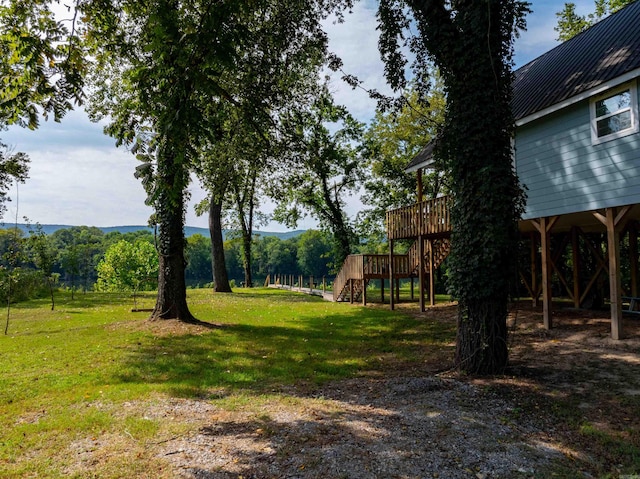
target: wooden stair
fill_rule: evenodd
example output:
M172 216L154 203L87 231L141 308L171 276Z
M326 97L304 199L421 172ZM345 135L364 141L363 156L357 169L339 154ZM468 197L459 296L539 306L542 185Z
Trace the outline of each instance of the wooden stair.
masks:
M430 255L429 248L433 247L433 264L432 268L435 270L442 264L450 252L451 243L449 238L439 238L431 240L423 239L423 249L425 257L425 273L429 273L430 269L429 260ZM420 260L418 253L418 241L415 241L410 248L408 252L409 264L411 270L412 276L418 276L419 272Z
M367 285L373 279L387 279L389 275L389 255L351 255L346 258L340 271L334 280L333 289L333 295L334 301L348 301L353 303L360 300ZM394 255L394 278L414 278L419 276L420 259L418 253L418 243L416 240L406 255ZM428 274L430 270L429 266L430 248L433 248L433 269L439 268L450 252L450 238L437 238L435 239L424 239L423 249L425 257L425 273Z

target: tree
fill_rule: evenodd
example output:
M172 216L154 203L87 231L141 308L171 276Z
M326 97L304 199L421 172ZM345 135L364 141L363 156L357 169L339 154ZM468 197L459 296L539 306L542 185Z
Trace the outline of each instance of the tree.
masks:
M295 226L303 214L307 212L320 221L321 225L332 232L334 243L334 267L339 268L350 253L353 245L356 241L354 231L344 210L346 197L358 189L362 175L362 164L357 143L361 140L363 125L355 120L344 107L336 105L327 88L323 87L319 95L305 112L303 105L298 111L293 110L285 121L291 136L289 147L289 161L282 162L278 184L273 193L279 203L274 213L275 218L291 227Z
M400 47L407 43L415 58L412 64L417 91L423 95L429 88L428 64L431 59L442 74L447 98L444 126L435 150L450 172L453 197L452 220L452 249L450 257L450 289L458 301L458 331L455 363L460 370L477 374L502 373L508 361L506 320L510 283L513 278L517 244L517 222L523 207L523 197L511 162L511 141L514 131L514 122L511 111L512 41L519 28L524 28L524 17L529 5L516 0L447 2L443 0L416 1L382 0L378 11L381 33L379 47L386 66L385 74L395 89L406 88L404 73L407 62ZM417 35L403 39L413 21ZM406 5L414 18L404 15Z
M36 224L34 229L30 229L30 235L28 239L28 244L31 252L30 256L33 263L40 272L49 290L51 301L51 310L53 311L55 307L54 290L54 286L57 280L58 274L54 275L53 270L56 260L57 253L50 239L43 230L41 224Z
M570 39L588 28L602 19L606 16L619 10L635 0L595 0L595 12L587 15L578 15L576 12L576 7L575 3L565 3L562 11L555 13L558 19L558 23L554 30L558 32L558 40L563 42Z
M331 258L332 251L331 238L324 232L316 230L307 230L298 237L297 246L297 262L301 273L307 276L312 275L319 277L326 276L329 272L329 265L332 263Z
M289 83L280 79L300 55L308 55L308 45L326 46L326 37L319 21L339 4L339 0L290 2L283 0L264 2L151 0L143 2L131 0L105 1L82 3L87 24L86 37L93 42L97 68L93 112L96 118L109 116L112 120L106 130L121 144L129 144L144 162L137 171L148 193L148 203L154 207L159 233L160 274L156 304L152 318L194 320L187 304L184 276L184 208L190 170L203 142L217 140L211 133L212 125L219 126L214 112L220 104L232 107L260 126L262 117L268 116L270 100L287 96ZM242 68L248 62L258 64L263 72L256 83L251 76L256 70Z
M154 285L157 280L159 263L157 253L153 245L141 239L132 244L124 239L108 247L103 259L97 265L98 276L97 287L98 291L129 291L133 292L134 308L137 308L136 294L148 285Z
M365 132L363 156L366 160L363 203L372 207L359 212L356 223L360 237L366 239L368 250L377 245L380 249L387 249L385 222L386 211L417 202L417 186L416 173L405 173L406 166L430 141L434 140L444 121L445 97L442 82L438 75L433 73L434 83L425 101L420 99L415 89L411 88L403 94L405 101L400 111L391 111L378 108L375 117ZM447 181L442 168L434 168L429 174L423 177L423 190L424 198L435 198L439 194L447 192Z
M212 278L212 267L210 243L209 239L200 234L195 234L187 239L187 246L185 255L187 260L186 275L187 280L197 284L206 283L210 282Z
M6 145L0 143L0 220L6 211L6 202L9 201L8 193L14 181L18 183L24 183L28 177L28 173L29 169L28 165L30 161L27 155L23 153L11 153Z
M72 106L72 102L80 104L84 98L83 88L84 84L83 77L86 67L86 60L76 28L76 15L68 20L58 20L50 7L52 3L50 0L4 0L0 6L0 23L2 27L0 38L0 75L3 81L2 98L0 105L0 125L17 124L34 129L38 126L40 113L59 121Z
M58 230L51 234L50 238L58 252L58 267L64 282L71 287L73 297L79 280L85 293L96 280L96 266L99 259L104 253L106 247L103 243L104 234L98 227L78 226Z

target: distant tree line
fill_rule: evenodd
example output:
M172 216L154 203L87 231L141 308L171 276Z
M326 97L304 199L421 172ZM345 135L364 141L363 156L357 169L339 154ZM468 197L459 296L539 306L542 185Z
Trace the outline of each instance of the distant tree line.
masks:
M29 234L15 228L0 229L0 300L6 302L9 292L9 285L12 280L11 300L16 301L49 295L53 286L68 289L74 294L96 289L141 291L155 288L157 284L157 254L155 249L156 239L153 233L147 230L123 233L117 232L105 233L97 227L79 226L58 230L47 236L37 224ZM284 239L274 236L254 235L251 244L253 260L251 264L253 277L261 281L269 274L295 274L328 276L333 266L332 240L329 234L315 230L308 230L295 237ZM187 239L185 278L186 284L192 287L210 287L213 282L210 239L196 233ZM245 276L243 239L239 236L224 242L226 268L230 279L238 286L243 284ZM147 258L155 259L155 271ZM127 275L122 271L128 267Z

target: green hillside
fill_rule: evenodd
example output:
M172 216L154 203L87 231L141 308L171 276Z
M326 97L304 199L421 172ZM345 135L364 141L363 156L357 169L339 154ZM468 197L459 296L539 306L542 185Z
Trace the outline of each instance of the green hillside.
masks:
M146 229L153 232L153 229L147 226L137 225L130 225L128 226L99 227L105 234L116 231L122 233L127 233ZM254 231L254 235L267 236L274 236L282 239L286 239L297 236L305 230L294 230L296 231L280 232ZM189 237L200 233L202 236L209 237L209 230L205 228L187 226L185 229L185 235ZM72 225L42 224L42 229L48 236L58 230L72 228ZM29 230L29 226L25 224L17 224L18 228L28 234ZM225 240L234 232L231 230L223 230L223 236ZM14 225L5 223L1 225L4 228L10 228Z

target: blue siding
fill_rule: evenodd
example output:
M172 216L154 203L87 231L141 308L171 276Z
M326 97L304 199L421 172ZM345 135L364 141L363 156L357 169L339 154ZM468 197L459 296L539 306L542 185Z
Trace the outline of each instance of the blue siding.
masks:
M536 218L631 204L640 203L640 133L634 134L593 146L591 142L589 104L587 100L519 127L516 134L516 169L521 182L527 187L527 206L524 219Z

